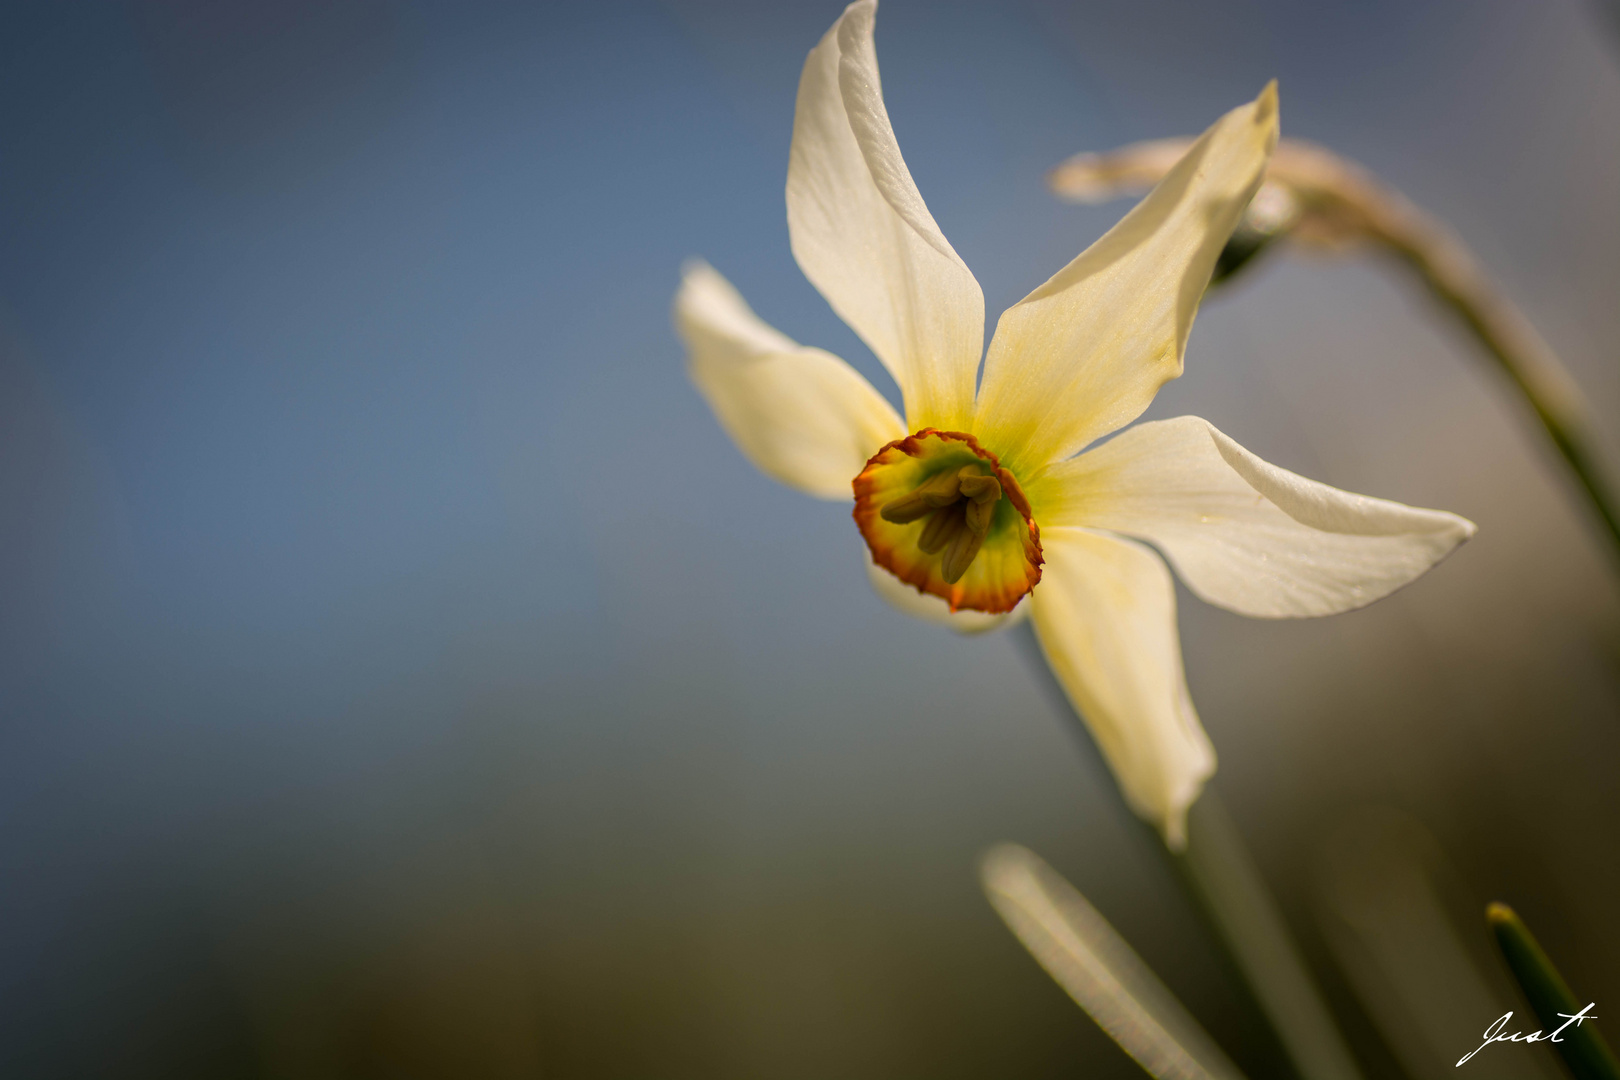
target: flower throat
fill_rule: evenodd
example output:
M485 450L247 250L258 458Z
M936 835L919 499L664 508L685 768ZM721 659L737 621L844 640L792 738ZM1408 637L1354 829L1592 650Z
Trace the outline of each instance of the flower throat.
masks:
M959 432L925 429L883 447L854 480L855 518L876 564L922 592L942 597L954 611L965 608L992 613L1008 612L1040 579L1041 555L1038 530L1018 481L973 436Z

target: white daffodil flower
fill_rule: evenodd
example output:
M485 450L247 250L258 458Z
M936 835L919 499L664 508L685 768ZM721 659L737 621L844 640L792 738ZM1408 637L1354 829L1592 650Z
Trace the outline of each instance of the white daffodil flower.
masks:
M1186 417L1142 424L1082 454L1087 446L1138 418L1163 384L1181 373L1186 339L1217 256L1259 183L1279 128L1275 84L1216 122L1144 200L1102 238L1000 318L975 394L983 334L982 290L929 213L902 158L882 99L873 40L876 0L851 4L807 58L798 92L786 194L792 250L803 272L892 374L904 399L904 420L863 377L836 356L796 343L760 320L721 275L701 262L687 266L673 311L690 354L690 375L738 447L767 475L816 497L853 501L876 591L906 612L981 631L1028 613L1052 669L1089 726L1133 808L1181 846L1186 813L1216 763L1185 686L1168 561L1196 596L1230 610L1257 617L1316 617L1361 607L1414 580L1474 532L1462 517L1346 493L1264 463L1204 420Z

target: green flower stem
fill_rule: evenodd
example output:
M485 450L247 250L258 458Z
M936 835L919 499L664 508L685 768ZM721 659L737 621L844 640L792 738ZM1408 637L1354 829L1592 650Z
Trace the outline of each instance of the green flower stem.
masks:
M1207 788L1189 812L1187 850L1171 855L1231 955L1299 1073L1310 1080L1360 1080L1361 1073L1291 937L1284 920L1240 834L1215 792Z
M1361 1080L1361 1075L1301 957L1252 857L1212 791L1207 790L1189 812L1189 841L1184 853L1171 852L1153 827L1130 814L1153 839L1152 846L1166 854L1197 907L1207 916L1216 937L1265 1022L1273 1029L1295 1069L1304 1080ZM1099 751L1046 662L1032 628L1027 621L1010 631L1018 648L1060 709L1072 719L1099 771L1112 777Z
M1517 914L1507 904L1493 903L1486 908L1486 916L1503 956L1546 1032L1557 1034L1551 1040L1576 1080L1620 1080L1620 1064L1596 1027L1586 1022L1571 1023L1569 1019L1581 1014L1582 1006L1545 952Z
M1383 228L1369 229L1369 235L1410 268L1438 302L1453 312L1526 401L1570 470L1591 507L1616 556L1620 559L1620 513L1602 472L1583 397L1560 361L1509 299L1493 287L1458 239L1407 204L1405 215L1377 223Z

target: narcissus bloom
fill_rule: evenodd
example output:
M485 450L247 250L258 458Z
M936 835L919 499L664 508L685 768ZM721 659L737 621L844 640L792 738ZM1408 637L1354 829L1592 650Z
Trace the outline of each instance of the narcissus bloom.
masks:
M882 100L873 39L876 0L852 3L808 57L799 86L786 192L792 250L803 272L894 376L904 401L904 419L854 368L824 351L799 345L761 321L720 274L701 262L688 266L674 305L677 327L689 350L691 376L738 447L765 473L810 495L850 500L877 592L907 612L982 631L1028 613L1050 665L1093 732L1132 806L1179 846L1187 809L1214 768L1214 754L1194 712L1183 673L1168 560L1194 594L1221 607L1260 618L1327 615L1368 604L1418 577L1474 532L1462 517L1341 492L1263 462L1203 420L1191 417L1141 424L1090 450L1085 448L1138 418L1163 383L1180 375L1186 339L1217 256L1259 183L1278 131L1276 86L1218 120L1143 201L1102 238L1000 318L977 384L984 316L981 287L933 221L901 156Z

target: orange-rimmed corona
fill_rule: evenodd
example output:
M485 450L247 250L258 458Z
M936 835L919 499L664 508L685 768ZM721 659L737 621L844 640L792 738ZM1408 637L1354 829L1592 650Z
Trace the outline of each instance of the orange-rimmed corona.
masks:
M875 564L917 590L944 599L952 612L967 609L996 615L1010 612L1040 580L1042 559L1038 526L1018 480L970 434L928 428L883 446L853 481L855 504L853 515Z

